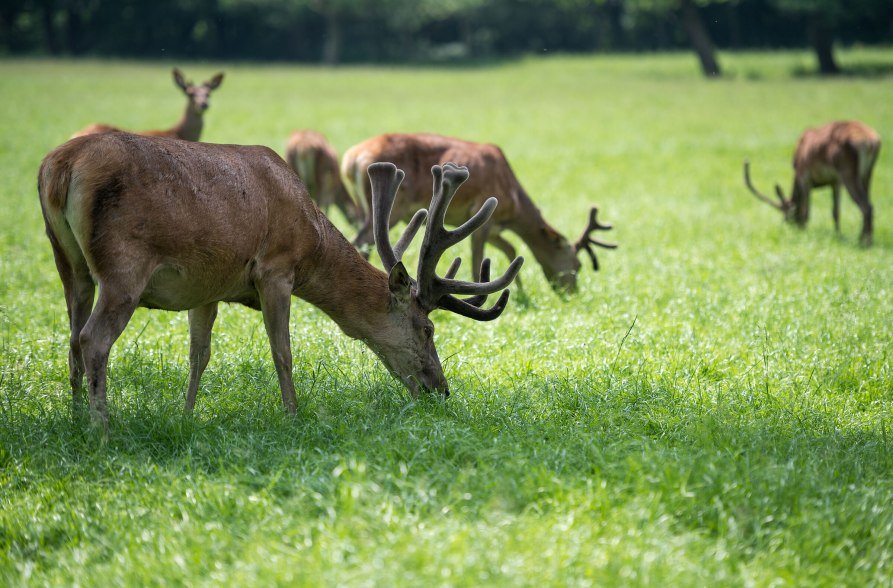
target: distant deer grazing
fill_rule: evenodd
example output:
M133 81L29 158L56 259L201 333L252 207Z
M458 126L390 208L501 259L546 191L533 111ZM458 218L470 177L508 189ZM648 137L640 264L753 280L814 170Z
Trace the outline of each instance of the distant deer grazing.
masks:
M589 223L581 238L573 244L549 225L516 178L502 150L496 145L475 143L433 134L384 134L369 139L350 148L342 158L342 174L357 200L371 201L371 187L363 171L373 161L392 161L408 174L395 204L394 221L408 220L413 210L423 203L428 187L427 168L449 160L468 167L472 176L446 217L447 224L457 225L467 220L488 196L495 195L500 205L492 219L471 236L473 277L478 280L486 241L512 259L516 256L514 247L499 234L505 228L515 233L528 245L553 287L560 291L575 291L579 266L578 254L585 250L591 258L594 269L598 270L598 262L592 247L616 248L614 244L601 242L591 237L592 231L611 229L610 225L602 224L596 219L597 207L589 210ZM361 249L368 247L373 241L373 220L370 214L353 243Z
M179 122L173 128L162 130L151 130L136 133L145 136L158 136L171 137L191 141L198 141L203 127L203 115L209 106L209 99L212 91L218 88L222 82L224 74L219 73L201 85L196 86L190 81L186 81L179 69L174 68L172 72L175 84L182 89L188 99L185 111ZM72 138L92 134L113 132L123 130L119 128L104 124L93 124L73 134Z
M448 395L449 391L433 340L434 327L427 314L439 307L478 320L497 319L507 304L509 283L515 278L524 259L516 258L502 276L490 282L488 261L483 262L483 282L455 281L458 259L443 278L434 273L442 253L488 221L497 204L492 198L463 226L451 232L441 226L454 193L468 177L468 170L451 165L433 167L434 193L420 254L417 280L411 279L400 257L427 214L421 209L394 248L387 239L388 216L403 173L387 162L370 166L377 249L389 273L382 272L365 260L310 200L304 185L281 158L266 147L207 144L110 132L73 139L48 154L39 170L38 187L45 224L65 293L71 329L69 368L74 404L79 407L82 378L86 373L91 412L94 418L107 423L106 375L109 352L137 307L190 311L190 370L185 410L192 411L201 375L209 360L211 331L219 302L237 302L262 311L285 408L293 413L296 407L288 322L292 294L320 307L348 336L364 341L414 396L424 389ZM494 307L482 308L488 294L504 289ZM94 281L100 289L94 308Z
M744 181L749 190L758 198L782 212L786 220L803 227L809 219L810 192L813 188L830 186L832 190L832 213L836 232L840 231L839 221L840 187L842 183L864 216L860 240L863 245L871 245L873 232L873 212L869 197L870 184L873 170L880 148L880 135L869 126L857 121L830 122L820 127L808 129L803 133L797 145L793 158L794 176L790 199L786 198L780 186L776 184L777 203L756 189L751 182L748 161L744 161Z
M314 200L324 213L328 214L329 207L334 204L354 227L359 229L365 216L360 206L349 194L341 178L337 153L321 133L311 130L300 130L292 133L288 140L285 159L303 181L309 192L310 197Z

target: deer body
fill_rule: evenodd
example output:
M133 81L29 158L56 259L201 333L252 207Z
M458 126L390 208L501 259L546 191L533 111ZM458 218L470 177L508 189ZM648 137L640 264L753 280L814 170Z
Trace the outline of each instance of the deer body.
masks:
M869 193L872 174L880 149L880 135L864 123L856 121L838 121L804 131L795 150L793 160L794 175L790 197L786 198L780 186L776 185L778 204L754 188L749 178L749 165L745 161L745 183L757 197L783 212L785 219L802 227L808 222L810 209L810 193L813 188L832 187L832 213L836 231L840 232L839 221L840 187L845 187L863 215L863 224L860 240L865 245L871 245L873 233L873 212Z
M506 229L515 233L529 246L551 284L558 289L574 291L580 263L577 256L581 249L587 249L592 256L594 268L598 268L594 254L587 245L591 243L610 248L616 246L589 239L588 233L595 228L609 229L608 225L590 225L580 242L572 244L546 221L517 179L502 150L497 145L476 143L434 134L384 134L369 139L350 148L343 157L341 170L347 184L359 201L371 202L371 188L363 170L373 161L391 161L406 172L406 177L394 205L393 221L408 220L412 213L424 199L430 183L426 173L431 166L450 161L469 168L471 176L447 213L446 223L460 225L489 197L495 195L500 205L488 224L472 235L472 267L475 279L479 278L477 271L484 256L484 244L489 243L500 250L510 259L515 257L515 248L499 234ZM372 218L368 215L354 242L361 249L372 243Z
M190 374L186 400L187 411L193 407L200 378L210 356L210 337L219 302L237 302L262 311L285 407L293 413L296 405L288 327L291 294L322 308L349 336L363 340L414 395L423 388L449 393L432 339L433 327L426 315L434 308L468 304L446 295L420 303L421 286L414 285L400 262L387 274L370 265L312 203L304 186L281 158L268 148L206 144L112 132L73 139L50 153L40 168L38 188L47 231L65 293L71 329L69 368L74 403L78 406L83 376L87 376L91 411L106 421L106 369L109 351L138 306L190 312ZM487 284L474 284L467 293L489 293L505 287L515 274ZM495 319L504 307L504 298L501 305L486 312L476 306L463 314ZM94 282L100 289L94 309Z
M203 127L203 115L209 106L210 93L221 85L224 74L219 73L209 80L200 85L195 85L185 79L180 71L175 68L173 74L175 83L186 95L188 99L184 113L178 123L169 129L143 131L138 133L145 136L153 136L170 137L190 141L199 141ZM74 134L72 138L93 134L97 134L113 132L123 132L124 130L114 126L95 122Z
M300 130L292 133L287 143L285 159L301 178L308 189L310 196L326 215L330 206L334 204L354 227L359 228L365 216L361 208L348 192L341 178L337 153L321 133L311 130Z

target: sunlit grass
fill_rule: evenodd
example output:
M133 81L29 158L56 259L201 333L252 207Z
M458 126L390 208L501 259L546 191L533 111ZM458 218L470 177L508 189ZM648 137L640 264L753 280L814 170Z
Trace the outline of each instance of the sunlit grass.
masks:
M601 254L602 272L584 272L579 294L564 301L552 293L533 260L523 269L527 303L512 302L502 319L484 324L436 312L438 346L453 392L451 399L411 401L362 344L345 338L321 312L295 300L291 328L300 408L295 419L283 414L260 314L238 307L222 308L194 419L182 415L188 332L185 314L139 310L113 352L110 371L111 426L107 443L70 414L65 307L36 200L36 170L43 155L83 125L101 121L139 130L173 125L185 103L170 81L170 63L0 61L0 204L0 551L0 584L461 585L888 585L893 579L893 387L889 352L893 331L893 154L883 147L874 180L875 247L858 247L859 214L848 198L842 206L843 234L834 235L828 194L814 193L813 217L805 232L790 228L742 188L741 161L751 159L755 183L789 183L791 149L803 127L838 118L858 118L893 138L889 76L824 80L797 74L812 65L807 53L723 55L729 79L702 81L691 55L532 59L476 68L319 68L180 64L190 77L203 79L221 68L227 76L206 117L205 141L267 144L281 152L291 129L309 127L323 131L340 151L378 132L426 130L500 144L527 189L555 227L573 239L583 229L587 207L597 202L622 248ZM890 62L891 52L843 52L844 64Z

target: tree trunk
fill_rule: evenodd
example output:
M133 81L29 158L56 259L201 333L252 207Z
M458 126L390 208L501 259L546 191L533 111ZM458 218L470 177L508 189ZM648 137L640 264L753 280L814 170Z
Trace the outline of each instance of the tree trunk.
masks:
M717 77L721 76L721 70L715 54L715 49L698 11L692 0L680 0L680 8L682 23L693 47L700 60L704 75L708 77Z
M328 11L325 13L326 29L323 50L322 61L325 65L332 66L337 64L339 60L341 47L341 24L335 11Z
M836 62L833 51L833 31L831 27L819 17L814 17L811 24L811 39L819 64L819 72L824 75L831 75L840 73L840 69Z
M43 6L41 17L44 33L46 40L47 48L52 55L57 55L61 52L56 31L54 24L55 10L55 2L46 2Z

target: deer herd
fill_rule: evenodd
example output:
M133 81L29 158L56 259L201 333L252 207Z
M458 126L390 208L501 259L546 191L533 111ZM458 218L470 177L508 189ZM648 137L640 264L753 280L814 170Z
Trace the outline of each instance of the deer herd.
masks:
M198 143L210 94L222 84L222 72L196 86L174 68L174 82L189 98L183 117L172 129L131 133L106 124L89 125L46 156L38 173L38 191L47 233L64 290L70 326L69 371L74 408L81 408L85 376L90 412L95 421L107 426L106 378L109 353L138 306L188 312L190 339L186 411L193 411L202 374L209 361L212 329L220 302L239 303L262 312L285 409L293 414L297 408L289 333L290 299L294 295L322 309L348 336L363 341L414 397L427 390L448 396L449 390L434 343L433 309L445 310L482 322L500 317L524 260L502 233L513 232L529 249L552 288L565 295L577 291L582 250L599 270L594 247L613 249L618 245L597 240L592 233L612 229L598 220L598 207L590 206L581 236L573 243L550 225L522 186L500 147L427 133L378 135L347 149L339 165L337 153L322 134L312 130L297 131L289 137L284 160L268 147ZM744 163L744 183L757 198L783 212L785 220L804 226L808 219L811 188L831 186L835 227L839 231L839 190L842 183L863 214L861 243L872 242L873 218L868 189L881 142L877 133L862 122L832 122L804 132L793 155L794 179L789 198L776 184L777 202L752 186L748 161ZM447 250L467 238L471 246L471 280L457 279L460 257L438 276L437 264ZM402 261L403 253L425 224L414 279ZM493 246L511 260L504 274L492 279L485 246ZM326 217L333 204L357 233L350 242ZM389 231L399 221L407 224L402 236L392 246ZM368 262L374 243L382 269ZM489 295L499 292L496 302L486 306Z

